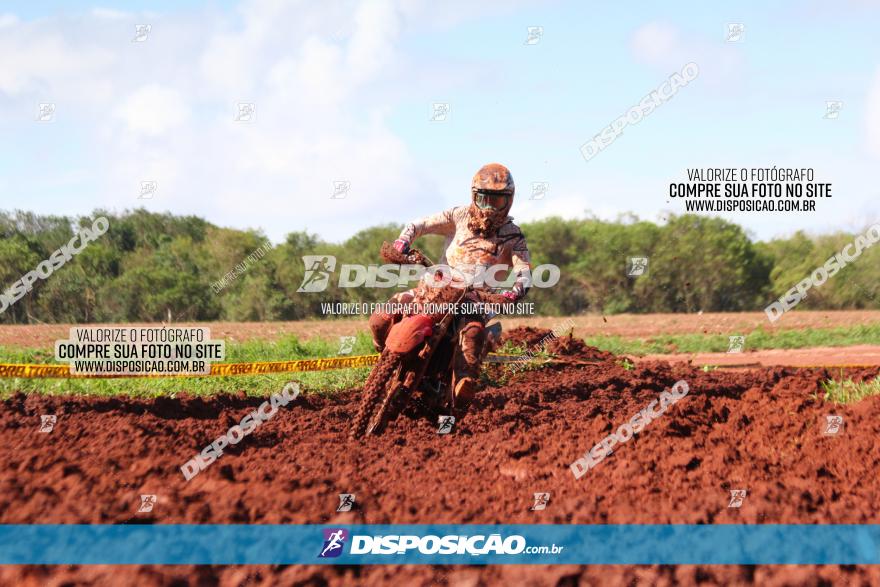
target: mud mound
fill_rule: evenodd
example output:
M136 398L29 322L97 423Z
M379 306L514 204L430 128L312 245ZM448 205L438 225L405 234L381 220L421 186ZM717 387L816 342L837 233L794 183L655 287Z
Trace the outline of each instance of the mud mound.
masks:
M612 362L616 360L616 356L609 352L587 345L583 339L577 338L570 334L565 336L554 338L546 344L545 349L550 353L557 356L575 358L581 360L604 362Z
M503 331L500 341L502 345L509 342L515 346L528 348L537 346L544 340L552 336L552 331L548 329L532 327L520 327L507 331Z
M875 378L880 369L766 369L737 372L705 372L678 364L643 362L628 370L612 361L513 373L504 385L483 390L452 435L437 435L435 421L404 414L382 436L353 444L346 438L360 390L325 397L304 393L187 483L178 467L240 420L259 400L233 394L212 399L166 398L157 401L74 397L16 396L0 404L0 523L317 523L805 523L880 524L878 464L880 460L880 396L845 407L823 403L821 383L827 377ZM879 584L880 569L860 567L647 567L345 568L283 567L131 567L109 570L99 567L0 567L0 584L111 583L124 577L135 584L329 584L438 583L628 584L637 579L646 583L767 584ZM575 480L568 465L682 378L691 391L583 477ZM336 513L339 493L355 493L357 507L349 513ZM827 415L841 415L846 423L838 435L824 434ZM531 511L533 492L550 492L550 503L544 511ZM728 508L731 488L749 491L741 508ZM137 513L141 494L157 495L152 513ZM53 432L39 433L41 414L57 415Z
M570 333L563 336L556 336L552 330L542 328L526 327L519 327L503 333L500 341L502 345L509 342L515 346L534 351L542 349L551 354L562 357L594 362L612 362L616 360L616 356L610 353L588 345L580 338L575 337Z

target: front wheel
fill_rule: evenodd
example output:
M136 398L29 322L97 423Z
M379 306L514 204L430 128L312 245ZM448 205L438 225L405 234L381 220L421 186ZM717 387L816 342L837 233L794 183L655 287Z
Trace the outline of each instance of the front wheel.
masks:
M353 421L349 437L353 440L363 437L367 432L369 425L370 433L380 428L390 403L390 392L395 384L403 362L403 355L386 349L382 353L377 363L371 372L365 384L358 411Z

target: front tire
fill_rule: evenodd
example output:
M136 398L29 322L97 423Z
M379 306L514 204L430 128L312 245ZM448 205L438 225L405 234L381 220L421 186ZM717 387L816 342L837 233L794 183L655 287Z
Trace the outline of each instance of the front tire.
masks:
M379 412L386 412L388 402L381 400L387 399L387 392L395 380L403 361L403 355L386 349L384 350L365 383L358 411L353 421L350 433L350 439L355 440L364 436L376 410L380 405L386 409ZM377 413L381 420L382 413ZM371 428L376 429L377 425Z

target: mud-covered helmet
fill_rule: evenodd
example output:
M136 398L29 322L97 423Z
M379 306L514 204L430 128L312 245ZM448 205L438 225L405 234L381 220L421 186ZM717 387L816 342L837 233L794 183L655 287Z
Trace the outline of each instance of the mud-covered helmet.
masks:
M471 190L473 204L480 210L502 213L506 216L512 205L515 191L515 185L512 175L507 167L498 163L491 163L481 167L473 177Z
M508 168L498 163L491 163L484 166L473 176L471 190L472 199L468 213L468 226L475 234L486 237L494 235L504 223L509 222L508 213L512 206L515 189L514 181Z

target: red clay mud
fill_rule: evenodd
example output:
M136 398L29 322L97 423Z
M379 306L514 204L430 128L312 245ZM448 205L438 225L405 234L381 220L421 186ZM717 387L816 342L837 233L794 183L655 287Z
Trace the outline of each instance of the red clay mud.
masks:
M613 354L587 345L583 339L575 337L570 333L558 336L548 329L532 327L520 327L503 333L500 340L501 345L508 343L534 353L542 350L555 356L574 358L581 360L600 362L613 362L616 358Z
M880 368L841 370L769 368L738 372L704 372L681 364L647 361L627 370L608 355L602 363L558 366L507 375L504 383L484 389L453 435L437 435L436 422L406 410L382 436L354 444L346 440L359 389L327 397L307 391L188 483L178 468L263 400L234 394L208 399L181 397L148 401L119 398L16 396L0 404L0 523L644 523L879 523L880 396L845 407L823 402L820 381L832 377L876 378ZM483 568L451 567L117 567L0 567L0 584L72 583L162 585L175 583L236 585L303 584L443 584L628 585L635 581L656 584L879 584L878 567L511 567ZM682 378L689 384L689 394L577 481L568 465ZM833 436L823 434L827 414L844 416L844 431ZM335 513L339 493L356 493L356 508L350 513ZM572 357L596 360L595 350L562 340ZM137 514L141 493L158 495L152 514ZM545 511L530 511L534 492L552 493ZM749 491L741 509L728 508L731 488ZM41 413L58 415L52 433L39 433Z

